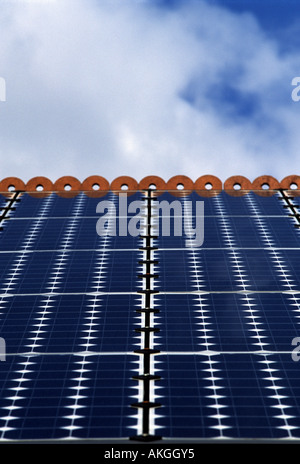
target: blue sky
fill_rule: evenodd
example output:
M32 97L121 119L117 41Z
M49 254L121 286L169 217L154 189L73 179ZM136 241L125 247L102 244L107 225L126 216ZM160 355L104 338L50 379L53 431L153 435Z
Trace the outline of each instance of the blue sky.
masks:
M45 175L54 180L63 175L74 175L83 181L88 175L99 174L111 181L119 175L132 175L138 179L155 173L167 179L176 174L187 174L194 180L204 174L215 174L223 180L232 175L241 174L253 179L261 174L271 174L279 179L299 171L300 133L299 129L300 103L291 99L291 80L300 73L300 3L295 0L36 0L1 1L0 22L0 76L6 81L6 102L0 102L0 152L2 177L17 176L25 180L37 175Z

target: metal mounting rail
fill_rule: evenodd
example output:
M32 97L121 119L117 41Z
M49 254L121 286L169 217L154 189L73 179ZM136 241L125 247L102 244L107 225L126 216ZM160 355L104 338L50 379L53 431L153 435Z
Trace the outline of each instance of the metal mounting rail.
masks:
M5 206L0 208L0 230L3 230L3 222L6 220L10 219L9 215L8 217L9 212L13 211L16 209L15 204L20 201L20 196L21 196L23 192L19 191L14 191L10 197L5 198L6 204Z
M299 206L292 203L292 200L295 198L292 196L290 196L286 194L286 190L284 189L279 189L279 191L281 195L280 199L284 201L286 203L282 206L290 210L290 212L289 216L295 218L298 224L294 224L294 227L299 228L300 228L300 219Z
M140 410L142 415L142 433L129 439L146 442L160 440L160 436L151 434L150 425L150 411L155 408L159 408L161 404L154 401L151 395L151 383L160 380L160 376L156 375L151 372L151 358L156 354L161 352L153 348L153 334L160 332L159 328L154 326L153 319L153 314L160 313L159 309L153 308L153 296L160 292L154 289L153 282L159 277L154 271L154 266L158 264L158 260L154 259L154 253L157 248L153 246L153 241L156 237L153 233L152 217L153 209L153 203L157 200L152 195L153 190L147 190L143 199L146 203L145 207L146 211L145 218L145 233L140 236L143 240L143 245L140 249L143 253L143 259L139 261L139 265L143 265L143 273L138 275L138 278L142 279L144 288L136 293L143 295L144 307L137 309L136 312L140 313L142 317L141 327L135 329L136 332L141 334L142 340L142 348L133 352L142 356L142 373L133 377L133 379L142 382L142 401L132 404L131 406Z

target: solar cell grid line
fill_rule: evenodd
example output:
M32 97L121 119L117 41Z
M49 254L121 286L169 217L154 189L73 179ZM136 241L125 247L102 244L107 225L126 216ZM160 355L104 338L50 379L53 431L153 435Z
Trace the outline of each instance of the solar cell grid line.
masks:
M10 437L10 433L14 431L16 427L9 425L12 420L15 425L20 418L14 414L15 412L22 417L21 413L28 413L28 408L23 408L16 405L20 399L24 398L26 387L22 387L23 383L30 380L27 376L33 376L36 368L38 368L38 359L35 363L29 359L31 354L43 346L43 341L46 337L49 317L53 311L53 296L50 294L55 292L59 285L58 278L58 273L65 268L65 263L67 259L67 250L73 238L76 225L76 215L80 214L81 208L85 198L83 195L78 196L73 209L74 216L70 220L69 228L66 229L61 241L61 251L54 264L52 282L49 282L48 289L49 295L41 298L35 309L41 311L36 311L37 315L35 319L36 324L33 324L32 329L27 336L27 340L25 347L29 350L29 354L25 361L25 367L18 372L22 375L12 380L16 385L17 389L22 388L22 398L17 394L13 397L11 397L9 405L3 408L9 410L8 416L1 417L5 424L0 428L1 434L1 439ZM37 235L36 229L40 228L40 223L37 222L32 231L25 237L24 248L32 247L34 241L32 237ZM45 215L45 210L49 205L52 197L48 197L43 208L41 213ZM24 363L18 362L15 369L19 369L18 365ZM26 369L30 363L30 369Z
M278 429L285 431L288 438L294 437L292 432L296 427L291 425L289 419L292 419L285 414L285 409L289 407L290 404L282 404L280 392L282 393L283 388L281 383L282 377L278 369L273 369L275 366L271 366L272 360L269 355L264 354L264 361L267 367L265 370L269 373L269 378L267 376L263 379L271 382L271 388L276 395L265 395L269 398L276 400L277 405L272 405L272 407L276 407L280 410L281 414L275 417L282 420L284 424L276 427ZM269 342L268 342L265 328L262 328L259 313L259 309L253 309L249 298L247 294L245 294L245 305L249 314L248 318L250 318L251 322L247 322L252 325L252 330L255 334L249 338L256 338L257 342L249 341L254 345L265 349ZM221 199L216 197L215 200L216 206L221 216L220 221L225 231L225 240L229 242L229 246L234 246L234 238L229 222L223 219L224 207ZM244 288L247 289L246 277L248 276L240 271L241 258L237 256L235 251L232 250L234 263L238 263L237 278L241 281ZM271 373L277 371L276 377ZM284 403L290 402L286 398ZM259 308L256 303L255 308ZM264 335L263 335L259 332L264 332ZM244 309L242 304L241 310Z

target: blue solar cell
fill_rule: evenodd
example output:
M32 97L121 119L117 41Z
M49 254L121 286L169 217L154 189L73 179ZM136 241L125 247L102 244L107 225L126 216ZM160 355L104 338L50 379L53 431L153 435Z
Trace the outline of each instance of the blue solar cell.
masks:
M12 439L41 439L79 437L84 438L105 437L109 436L118 438L128 436L137 422L135 410L130 407L131 396L134 395L136 382L130 378L129 373L134 373L134 356L95 356L49 355L48 356L20 357L9 357L8 361L0 364L1 390L0 412L1 410L0 429L1 438ZM79 372L84 368L84 373Z
M29 249L42 250L69 249L94 249L99 247L126 248L138 248L141 244L139 237L133 237L130 235L124 237L114 236L108 237L105 241L105 236L98 236L96 231L97 217L92 218L69 218L30 220L32 219L12 219L8 221L3 231L1 241L1 250L8 251ZM99 243L101 239L103 243Z
M109 192L101 197L94 198L82 193L73 197L67 197L65 198L55 193L48 195L43 198L40 197L40 194L37 196L33 194L23 194L20 201L15 210L10 213L10 216L16 218L34 218L40 215L41 208L44 212L45 217L72 217L74 214L73 208L80 199L82 200L82 204L77 214L81 216L99 216L96 212L96 208L99 202L104 201L112 201L118 210L118 205L119 195ZM141 193L137 192L136 194L128 196L129 201L139 200L141 197ZM6 198L1 197L0 197L4 203Z
M178 196L168 193L164 193L158 196L158 201L162 201L165 200L169 202L178 201L182 202L187 201L192 201L194 209L196 200L204 202L204 207L205 215L212 215L216 214L215 205L215 199L218 198L222 200L227 210L227 215L249 215L249 209L245 200L246 198L253 200L259 208L261 215L284 215L285 213L283 206L285 203L279 200L280 194L275 194L272 196L262 196L250 191L247 195L235 196L232 195L223 191L218 193L216 196L203 196L194 192L188 195L180 196L180 192Z
M178 355L160 355L160 368L166 373L160 382L161 392L165 400L164 408L159 411L161 417L157 418L157 424L164 427L163 434L170 437L197 437L210 438L214 437L243 438L251 437L278 438L299 437L300 431L299 408L293 408L293 412L298 414L285 420L286 408L292 408L294 403L299 404L298 392L293 391L289 386L289 379L291 370L299 381L299 373L289 355L257 355L245 353L237 354L208 356ZM270 372L271 366L275 373L273 377Z
M8 298L1 302L1 335L6 341L6 349L8 353L20 353L32 351L39 353L48 352L60 353L87 350L99 352L125 352L134 350L138 341L138 336L134 331L140 324L140 319L134 308L140 307L141 296L131 295L102 295L98 296L88 295L68 295L64 294L60 296L17 296Z
M224 202L227 210L229 210L230 214L242 214L249 215L249 200L253 201L259 210L261 215L284 215L283 203L279 200L280 194L276 193L271 196L262 196L254 192L250 192L246 195L238 196L233 196L223 192L220 195L220 197Z
M23 294L51 292L74 292L103 291L136 291L141 288L141 282L137 275L136 266L140 252L136 251L131 253L119 251L112 252L92 251L77 251L68 250L63 252L17 253L0 253L0 262L4 267L0 267L1 287L2 291L11 294L19 293ZM19 265L19 272L9 272Z
M157 306L161 308L161 313L156 316L156 325L162 329L155 338L156 344L162 351L179 351L183 352L200 351L208 349L221 352L244 351L255 351L261 349L276 351L292 351L292 340L299 332L300 299L297 295L256 293L252 294L217 293L196 295L188 294L158 295L154 298Z
M293 290L300 290L299 271L299 250L284 250L274 253L265 249L249 250L216 250L197 249L196 251L182 250L163 251L155 252L155 256L160 259L163 264L158 266L159 279L156 284L157 289L167 291L220 291L261 290L268 291Z

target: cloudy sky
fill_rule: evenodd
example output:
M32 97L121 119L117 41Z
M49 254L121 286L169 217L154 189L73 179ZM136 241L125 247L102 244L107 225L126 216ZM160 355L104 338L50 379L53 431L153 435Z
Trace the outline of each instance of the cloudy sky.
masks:
M300 1L293 0L0 0L0 75L6 82L6 101L0 102L0 139L1 177L16 176L26 181L34 176L43 175L55 180L63 175L74 175L83 181L88 175L99 174L111 181L119 175L132 175L138 180L147 175L156 174L168 179L175 174L186 174L194 180L204 174L215 174L223 180L234 174L247 175L252 181L257 175L270 174L280 179L289 174L300 174L300 103L292 100L292 79L300 74Z

